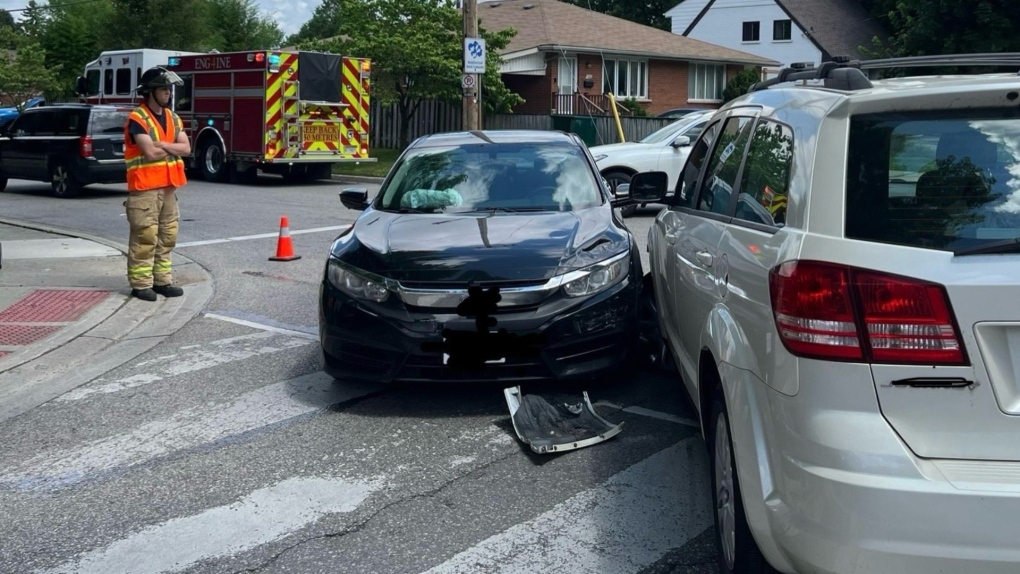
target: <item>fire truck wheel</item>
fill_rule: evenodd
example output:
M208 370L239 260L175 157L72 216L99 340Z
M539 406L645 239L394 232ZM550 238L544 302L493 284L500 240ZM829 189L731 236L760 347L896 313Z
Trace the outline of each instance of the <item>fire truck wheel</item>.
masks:
M199 157L199 166L204 180L211 182L220 182L224 181L227 175L227 168L224 151L221 145L213 139L209 138L202 147Z

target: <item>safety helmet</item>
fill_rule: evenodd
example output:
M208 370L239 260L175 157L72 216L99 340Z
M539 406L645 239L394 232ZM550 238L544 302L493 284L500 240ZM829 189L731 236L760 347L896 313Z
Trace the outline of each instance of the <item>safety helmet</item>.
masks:
M142 95L150 93L153 89L175 85L179 86L183 85L183 81L177 74L162 67L153 67L143 73L136 91Z

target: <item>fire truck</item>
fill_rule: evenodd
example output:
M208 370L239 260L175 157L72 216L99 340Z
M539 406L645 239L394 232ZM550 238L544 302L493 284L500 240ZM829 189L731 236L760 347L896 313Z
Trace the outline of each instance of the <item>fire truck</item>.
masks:
M78 98L87 103L128 104L140 102L134 90L143 71L158 64L178 74L185 84L175 88L171 107L179 114L192 143L193 155L186 159L189 167L199 171L207 181L249 181L259 170L297 181L329 178L333 163L375 161L368 156L371 60L319 52L280 50L263 50L227 53L200 53L143 49L106 52L85 67L85 75L77 79Z

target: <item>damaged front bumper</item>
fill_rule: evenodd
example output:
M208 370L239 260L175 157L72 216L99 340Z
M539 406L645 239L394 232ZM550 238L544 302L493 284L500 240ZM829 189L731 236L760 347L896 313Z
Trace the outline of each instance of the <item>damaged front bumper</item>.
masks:
M514 429L518 437L537 453L549 453L569 451L597 444L612 438L621 432L624 423L614 425L599 416L595 411L585 391L581 397L564 393L522 394L520 385L504 389L504 394L509 408Z

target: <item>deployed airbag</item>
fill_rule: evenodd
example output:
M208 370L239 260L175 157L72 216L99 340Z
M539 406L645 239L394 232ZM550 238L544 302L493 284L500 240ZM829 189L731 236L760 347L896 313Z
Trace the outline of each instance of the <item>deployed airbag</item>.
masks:
M621 432L623 424L614 425L599 416L594 410L586 391L580 397L564 393L522 394L519 386L503 389L517 436L537 453L547 453L568 451L596 444L609 439Z

